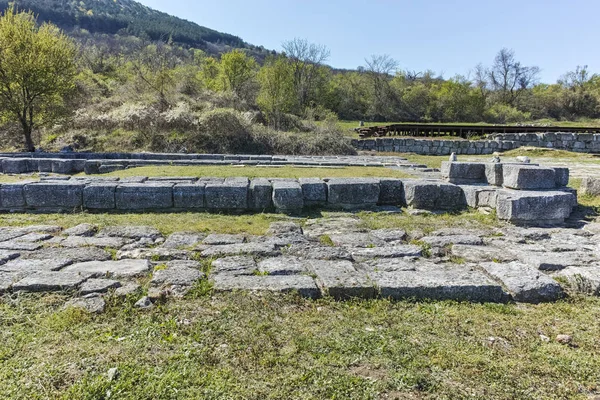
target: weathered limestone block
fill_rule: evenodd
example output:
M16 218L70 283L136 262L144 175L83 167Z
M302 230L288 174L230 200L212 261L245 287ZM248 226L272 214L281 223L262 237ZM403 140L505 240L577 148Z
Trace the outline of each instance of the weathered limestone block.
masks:
M22 208L26 206L24 191L24 187L26 183L21 182L17 183L9 183L0 185L0 209L18 209Z
M205 183L198 184L190 183L182 183L180 184L176 184L173 188L173 199L174 207L178 209L201 209L205 207L204 197L205 189Z
M308 263L310 269L316 274L318 283L325 292L336 299L363 298L371 298L375 296L375 289L373 284L365 274L356 270L350 261L332 261L310 260Z
M378 179L368 178L334 178L327 181L328 191L328 204L334 207L349 208L353 208L373 206L378 203L380 194L380 183Z
M206 207L211 210L244 210L248 208L249 181L246 177L242 179L227 179L221 183L208 181L205 190L205 197Z
M559 284L550 277L534 268L518 262L504 263L492 263L483 263L481 267L492 277L501 281L511 294L515 301L527 303L536 303L554 301L562 297L565 294Z
M600 178L596 178L588 177L583 179L581 185L580 189L581 193L585 195L600 196Z
M273 183L273 203L276 209L281 212L296 212L302 210L304 204L302 188L298 182L291 182L277 181Z
M499 188L492 186L473 186L461 185L461 189L463 190L465 196L466 202L468 206L473 208L484 207L488 207L495 208L497 201L497 193Z
M42 272L36 272L13 284L12 287L13 291L39 292L60 291L71 291L75 290L84 282L89 278L89 275L82 274L74 272L68 272L62 271L52 272L44 271Z
M52 170L52 166L54 161L58 161L55 159L50 158L46 159L42 158L43 159L38 159L37 163L38 165L38 171L41 172L47 172L45 173L53 172Z
M300 178L299 182L302 188L304 204L308 206L319 205L323 205L327 203L327 184L322 180L318 178Z
M219 275L231 275L235 276L248 275L255 275L257 268L257 264L253 257L247 256L227 256L229 257L220 258L212 262L212 274Z
M563 167L554 167L555 175L555 183L557 188L565 187L567 186L569 182L570 174L569 168Z
M80 290L80 294L84 296L89 294L96 293L105 293L112 289L116 289L122 286L119 281L107 279L89 279L81 285Z
M508 188L522 190L551 189L556 188L556 173L554 169L534 166L516 165L503 165L503 186Z
M442 183L433 181L417 180L404 180L404 187L407 205L417 209L436 210L453 210L465 208L467 204L464 192L460 187L449 183Z
M261 261L258 265L258 271L267 275L299 275L307 272L306 264L296 257L284 256L285 257L268 258Z
M28 164L29 159L25 158L5 158L1 160L2 172L6 174L20 174L24 173L29 172L29 162Z
M503 163L485 163L485 179L488 184L494 186L503 186Z
M591 265L578 267L568 267L555 274L556 277L563 278L567 282L570 289L589 295L600 296L600 265L596 264Z
M82 207L83 203L83 190L86 185L79 183L74 183L67 181L65 182L44 182L29 184L24 187L24 192L26 203L28 207L44 209L43 208L70 210L78 207Z
M69 174L73 172L73 160L58 159L52 161L52 171L53 173L62 174Z
M272 202L273 188L271 183L268 179L264 178L256 178L251 180L249 191L249 209L257 211L261 211L269 209L272 207Z
M83 205L85 209L107 210L116 208L115 195L116 189L119 184L107 182L105 183L95 183L86 186L83 191Z
M137 184L134 183L130 184L122 184L116 187L115 197L116 209L125 210L165 209L173 207L173 185L168 183L149 183Z
M558 191L539 192L533 191L523 191L501 190L498 191L497 206L497 215L499 219L509 221L513 223L521 223L535 225L543 225L561 223L571 215L573 208L577 203L577 198L573 193Z
M65 267L62 271L81 274L91 277L113 276L114 277L133 277L142 275L148 273L150 270L150 264L148 260L120 260L118 261L93 261L78 263Z
M508 297L500 285L490 279L480 272L464 266L456 266L438 265L416 262L412 268L397 268L391 271L380 270L367 273L380 291L382 297L394 299L423 299L486 302L506 302Z
M102 162L98 160L86 160L84 166L84 171L86 175L90 175L99 174L100 172L100 168L102 164Z
M486 180L486 168L484 163L451 162L443 162L441 168L442 178L451 183L460 184L484 183Z
M393 178L382 178L380 181L380 190L379 205L388 205L401 206L405 205L405 199L404 188L402 180Z
M309 276L301 275L238 276L227 275L217 275L212 278L215 292L228 292L236 290L251 291L264 291L284 293L295 292L304 297L315 299L321 297L321 292L315 283L314 279Z

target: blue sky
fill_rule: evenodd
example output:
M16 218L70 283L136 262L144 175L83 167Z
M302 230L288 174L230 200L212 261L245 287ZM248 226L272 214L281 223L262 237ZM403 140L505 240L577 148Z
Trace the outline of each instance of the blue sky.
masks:
M298 37L327 46L331 51L330 65L341 68L355 68L364 64L364 59L372 54L389 54L399 62L402 69L421 71L430 69L449 77L459 74L467 75L477 63L491 64L496 53L503 47L514 49L518 60L525 65L538 65L541 69L541 81L553 84L562 74L580 65L588 65L592 71L600 73L600 52L597 45L600 34L600 0L511 0L495 1L455 0L403 1L381 0L251 0L140 0L147 6L187 19L216 30L237 35L247 42L280 51L282 41Z

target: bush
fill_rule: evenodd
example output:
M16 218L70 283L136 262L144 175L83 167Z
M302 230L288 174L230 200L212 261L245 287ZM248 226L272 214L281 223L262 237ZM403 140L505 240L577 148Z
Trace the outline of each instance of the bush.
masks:
M491 107L484 113L485 122L504 124L517 123L526 121L531 119L531 113L525 112L520 111L514 107L508 105L500 104L496 104Z

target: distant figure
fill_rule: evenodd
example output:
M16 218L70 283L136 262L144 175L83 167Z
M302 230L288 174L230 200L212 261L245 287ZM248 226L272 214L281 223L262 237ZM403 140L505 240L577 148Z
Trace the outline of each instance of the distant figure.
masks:
M364 121L359 121L359 127L364 127Z
M516 158L517 162L526 164L530 164L531 162L530 158L526 156L520 156Z
M450 156L449 161L452 162L457 162L457 157L456 153L452 153Z
M493 157L491 161L491 163L501 163L501 161L499 153L495 152L494 154L493 152Z

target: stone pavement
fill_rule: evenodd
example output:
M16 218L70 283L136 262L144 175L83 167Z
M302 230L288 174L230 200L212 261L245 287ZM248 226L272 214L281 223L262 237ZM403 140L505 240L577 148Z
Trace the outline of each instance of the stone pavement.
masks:
M88 223L65 230L55 226L36 226L0 229L0 292L13 297L23 292L68 292L74 296L69 305L84 308L92 312L103 312L105 296L136 296L138 307L151 307L156 300L172 296L183 296L199 283L210 281L216 293L237 290L279 292L296 292L307 298L331 297L341 300L354 298L425 299L483 302L519 302L534 303L556 301L574 291L592 295L600 294L600 223L590 223L582 229L563 228L527 229L508 225L500 228L474 230L448 228L426 234L418 231L408 232L398 229L367 230L353 214L337 213L329 217L309 220L302 227L293 221L273 223L266 236L233 235L177 232L164 238L157 229L141 226L111 227L100 229Z

